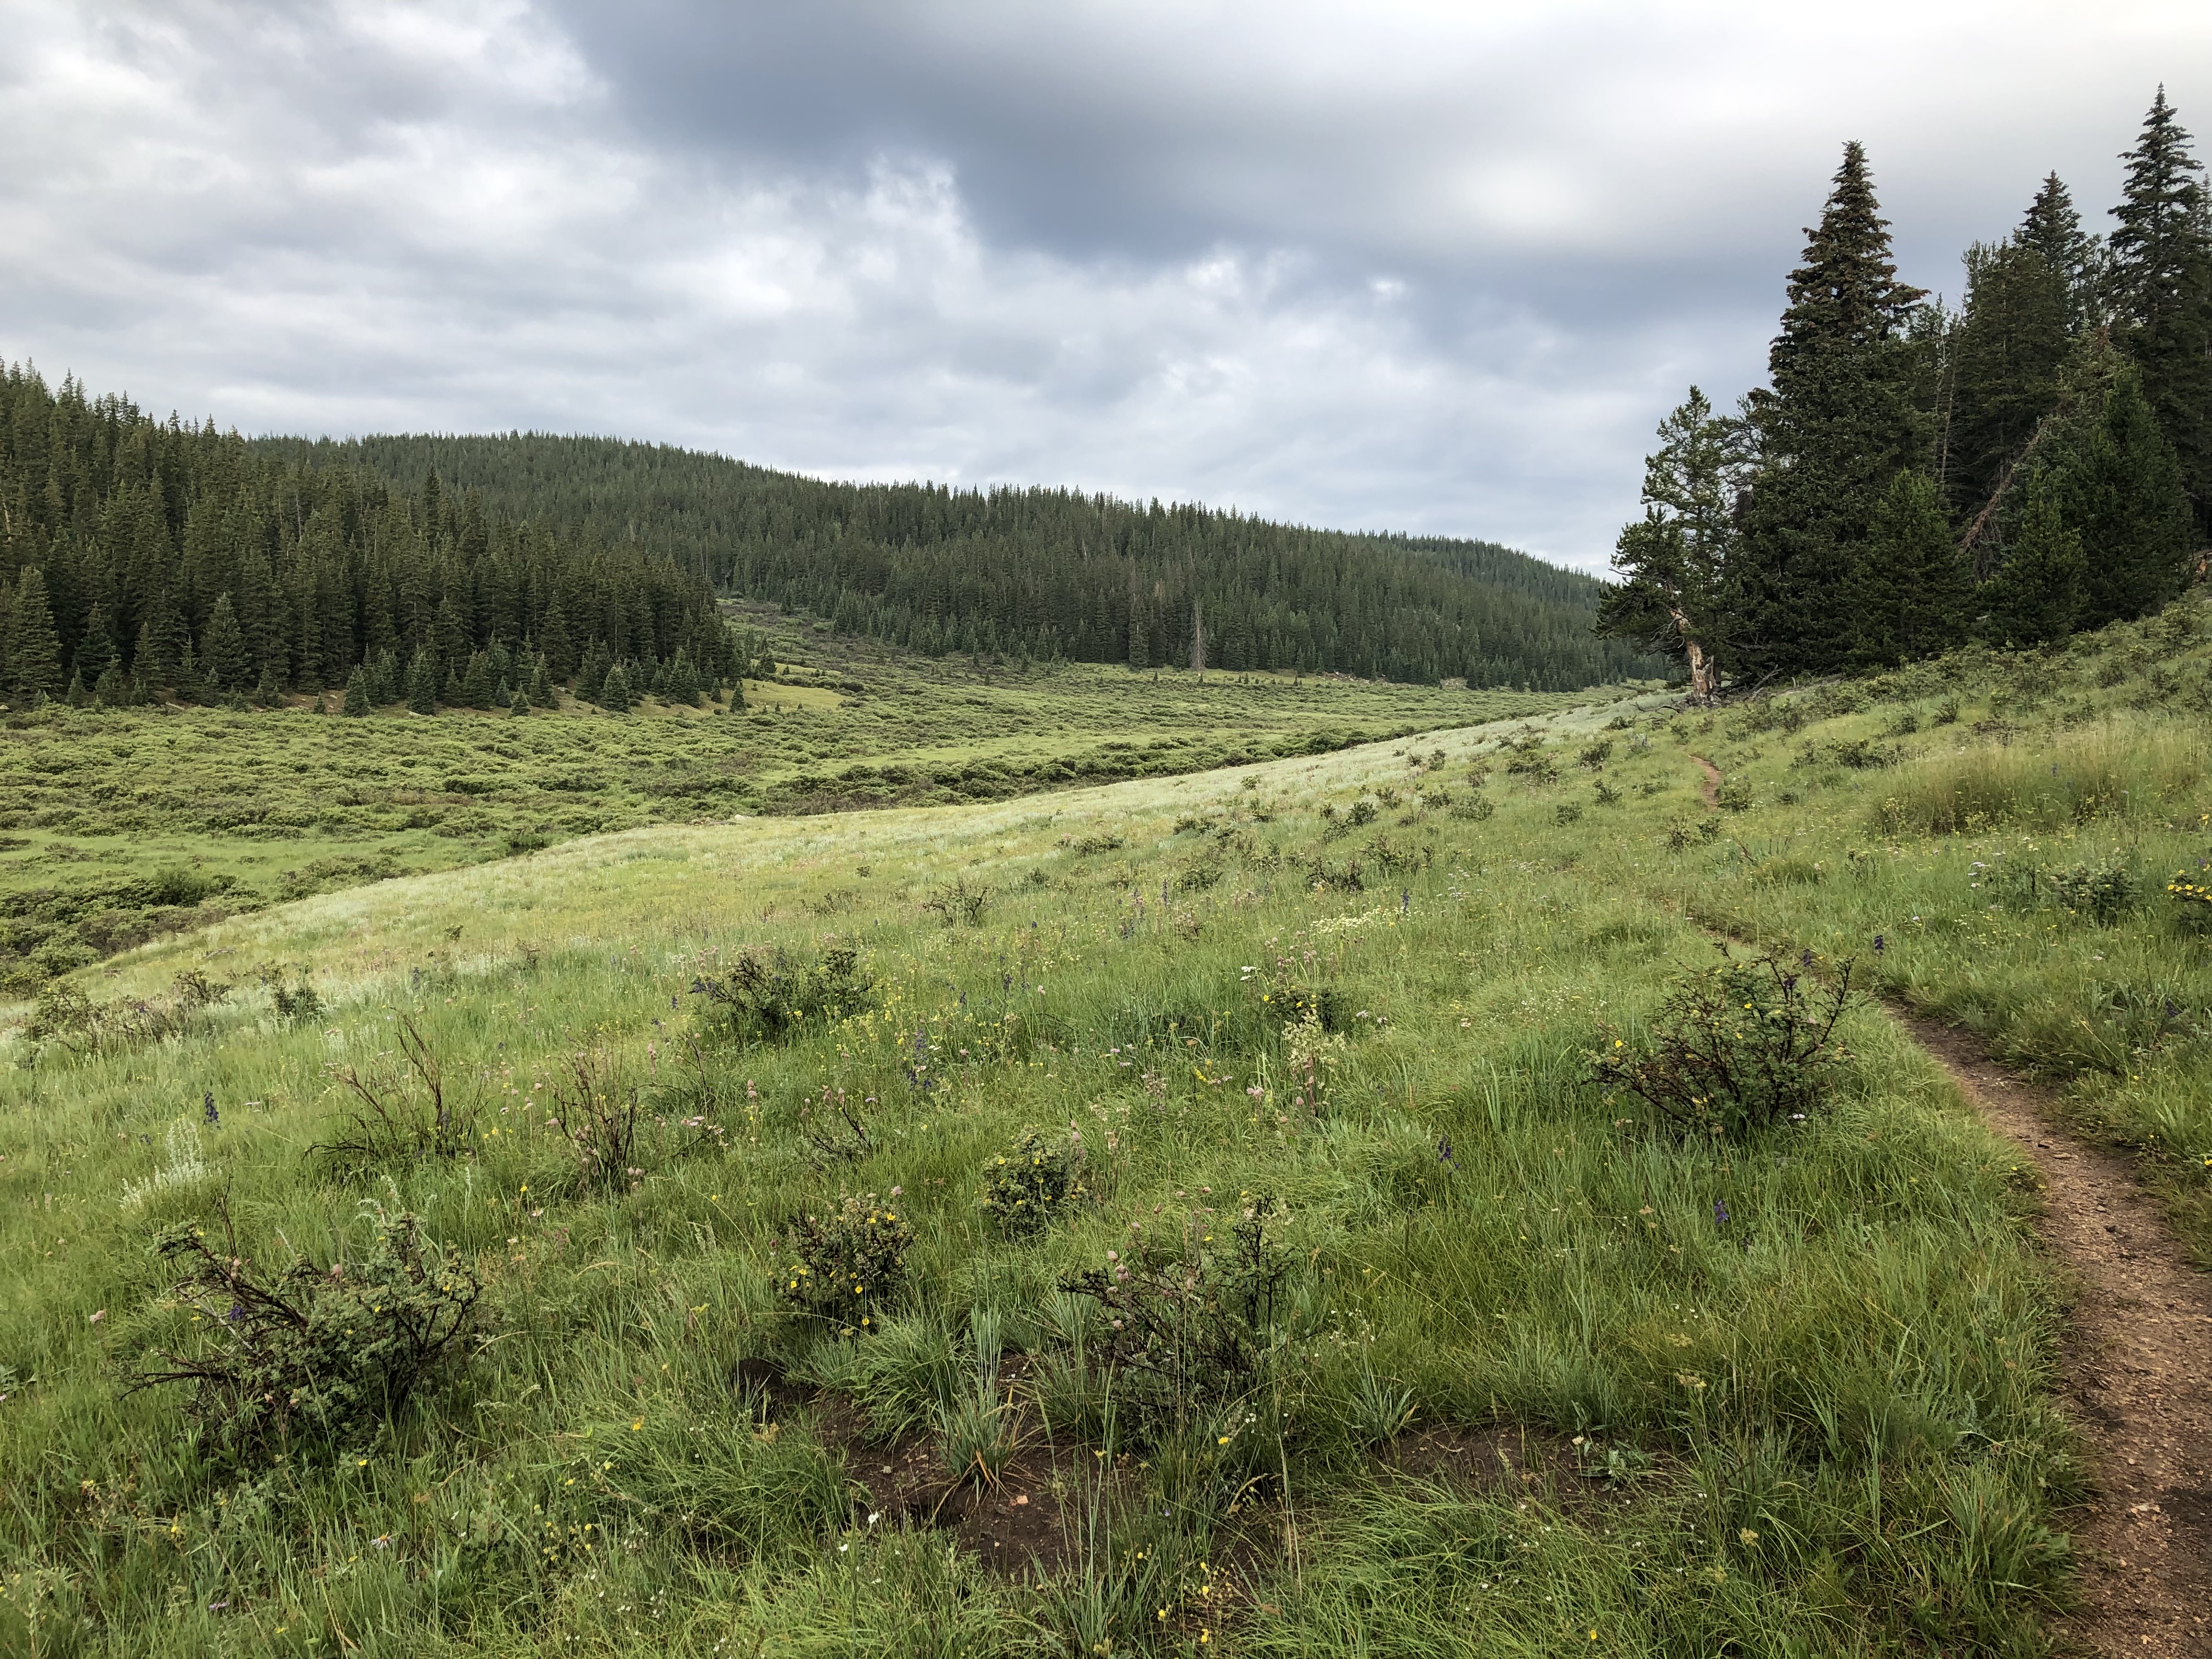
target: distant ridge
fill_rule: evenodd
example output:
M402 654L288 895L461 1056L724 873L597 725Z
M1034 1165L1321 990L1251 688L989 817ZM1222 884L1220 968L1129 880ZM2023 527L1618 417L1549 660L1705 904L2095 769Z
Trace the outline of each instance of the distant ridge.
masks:
M1564 690L1662 672L1661 661L1626 642L1592 636L1601 583L1492 543L1305 529L1191 505L1139 504L1055 488L959 490L922 483L859 484L823 481L672 447L605 438L513 433L507 435L391 434L347 440L257 439L254 447L289 460L365 467L404 489L419 489L434 468L447 489L482 492L489 509L614 543L639 542L732 593L812 613L843 630L932 654L960 650L1150 665L1188 664L1201 625L1209 666L1345 672L1377 678Z

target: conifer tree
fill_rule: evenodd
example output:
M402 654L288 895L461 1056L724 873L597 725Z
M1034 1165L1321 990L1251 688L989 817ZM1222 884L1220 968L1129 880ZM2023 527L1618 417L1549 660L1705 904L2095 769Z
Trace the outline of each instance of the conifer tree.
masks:
M103 606L95 601L88 613L72 662L76 674L90 683L96 683L117 662L118 655Z
M532 709L532 705L526 691L517 689L507 706L509 714L517 716L528 714Z
M1898 474L1876 511L1850 607L1861 631L1853 666L1883 666L1938 653L1960 643L1965 635L1972 590L1971 572L1952 535L1933 477L1909 468Z
M2178 458L2202 528L2212 526L2212 222L2188 134L2160 87L2135 148L2121 157L2127 164L2122 202L2111 211L2118 223L2110 236L2109 288L2116 342L2142 367L2143 392Z
M540 656L534 665L526 692L532 705L536 708L551 708L555 706L555 696L546 659Z
M102 707L120 708L131 706L137 701L130 678L125 674L118 664L112 662L100 674L93 688L94 701Z
M154 684L176 685L190 647L190 635L182 615L174 604L167 582L155 588L146 610L133 666L142 678Z
M611 666L609 653L602 643L595 638L585 650L574 689L577 698L586 702L598 703L601 702L604 683Z
M402 701L404 677L395 652L386 649L379 653L369 668L369 689L372 702L377 706L386 706Z
M50 605L46 582L40 567L27 566L19 573L9 611L6 657L11 685L26 697L43 694L51 696L64 689L60 645Z
M1647 459L1642 497L1645 516L1621 531L1613 562L1616 580L1601 602L1595 627L1601 633L1629 639L1686 664L1695 699L1707 701L1717 688L1731 553L1735 541L1733 506L1740 425L1715 414L1707 398L1693 385L1686 399L1659 425L1660 448Z
M216 597L203 635L200 654L202 671L210 688L219 692L239 690L253 681L253 665L246 640L238 621L231 595L226 591Z
M1820 222L1810 230L1803 264L1791 274L1781 329L1769 353L1772 386L1751 400L1759 463L1750 492L1730 631L1744 669L1764 673L1832 672L1844 665L1859 632L1844 604L1878 505L1898 471L1919 460L1924 447L1918 353L1906 332L1923 292L1899 280L1862 145L1848 143Z
M2092 629L2152 613L2179 594L2189 580L2194 542L2190 507L2176 453L2161 431L2142 390L2141 374L2133 365L2122 363L2097 406L2084 412L2051 460L2052 482L2068 525L2079 534L2087 556L2076 627Z
M88 707L92 700L90 690L86 686L81 673L73 672L63 698L70 708L79 708Z
M2069 296L2065 277L2024 234L2000 244L1975 244L1966 252L1967 296L1951 338L1952 410L1944 449L1946 483L1953 509L1963 520L1978 511L2057 403L2062 370L2069 352Z
M633 707L628 678L621 665L616 665L607 672L599 696L595 701L608 712L618 714L626 714Z
M487 710L493 707L496 684L493 677L488 652L476 652L470 656L458 700L462 706Z
M434 714L437 703L438 683L435 662L427 647L418 647L406 672L404 690L407 706L415 714L426 715Z
M2027 482L2021 518L2003 566L1982 588L1983 631L1992 644L2024 647L2055 642L2071 632L2080 611L2085 564L2080 533L2066 523L2059 489L2051 471L2040 470Z
M357 666L348 678L341 713L346 716L357 718L367 717L372 711L372 702L368 674Z
M2066 295L2066 331L2075 336L2102 322L2100 295L2102 242L2085 231L2068 189L2055 171L2046 175L2014 240L2037 252L2062 283Z

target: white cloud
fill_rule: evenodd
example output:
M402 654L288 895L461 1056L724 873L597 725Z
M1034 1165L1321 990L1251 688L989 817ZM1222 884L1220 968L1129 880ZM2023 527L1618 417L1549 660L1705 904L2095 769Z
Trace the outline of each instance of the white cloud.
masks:
M1648 430L1692 378L1726 398L1757 375L1784 273L1844 135L1866 137L1913 278L1948 288L1963 242L2002 230L2052 165L2098 210L2154 80L2205 125L2212 23L2194 8L2129 4L2085 30L2065 12L1889 7L1830 28L1790 8L1290 4L684 5L668 0L564 12L521 3L104 7L0 0L10 53L0 67L0 352L249 430L554 428L665 439L836 476L1053 483L1211 501L1307 521L1487 536L1590 565L1632 507Z

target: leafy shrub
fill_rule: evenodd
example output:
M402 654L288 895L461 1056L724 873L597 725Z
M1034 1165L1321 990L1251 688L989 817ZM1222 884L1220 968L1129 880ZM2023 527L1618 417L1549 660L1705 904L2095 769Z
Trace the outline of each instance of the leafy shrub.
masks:
M568 1056L563 1074L551 1088L554 1126L568 1138L578 1162L579 1175L585 1186L611 1194L638 1186L643 1176L641 1135L651 1118L640 1103L637 1090L613 1074L604 1054L587 1051Z
M2083 865L2045 870L2039 878L2057 903L2100 925L2111 925L2132 907L2136 899L2136 882L2132 872L2124 864Z
M1091 1298L1102 1310L1103 1362L1112 1374L1114 1399L1141 1436L1156 1442L1165 1432L1187 1427L1199 1414L1247 1396L1258 1384L1285 1312L1289 1257L1268 1236L1268 1224L1280 1212L1272 1197L1254 1198L1230 1228L1226 1248L1212 1249L1213 1234L1189 1231L1171 1247L1143 1243L1127 1255L1109 1250L1105 1266L1073 1274L1061 1282L1062 1291Z
M1492 802L1480 795L1474 795L1464 799L1453 802L1449 810L1450 817L1457 820L1479 822L1488 819L1495 811Z
M1346 815L1348 822L1352 827L1363 827L1374 822L1379 815L1379 807L1375 800L1363 798L1353 802Z
M1029 1237L1045 1228L1057 1207L1084 1193L1081 1150L1070 1139L1046 1137L1041 1131L1030 1127L1006 1151L994 1156L984 1170L980 1205L1005 1237Z
M274 1011L280 1018L295 1024L312 1020L322 1012L323 1003L303 968L294 967L289 981L285 966L270 962L254 970L257 976L270 993Z
M1611 739L1602 739L1580 750L1575 762L1578 767L1592 770L1601 769L1610 760L1614 745Z
M906 1253L915 1241L913 1229L891 1203L879 1202L873 1193L842 1197L836 1209L821 1216L803 1211L788 1218L779 1246L782 1261L775 1274L779 1297L800 1312L824 1322L843 1336L875 1329L884 1310L904 1286Z
M1595 1057L1595 1073L1611 1103L1631 1094L1684 1130L1720 1137L1741 1135L1811 1114L1826 1102L1842 1051L1833 1037L1836 1026L1852 1000L1852 963L1846 962L1834 987L1822 987L1802 970L1787 968L1771 954L1744 961L1725 955L1720 962L1678 982L1653 1020L1649 1043L1632 1046L1609 1025L1600 1028L1608 1045Z
M2177 917L2184 927L2193 931L2212 929L2212 878L2204 872L2212 867L2212 860L2205 860L2196 872L2186 870L2176 872L2164 888L2176 908Z
M182 1270L169 1294L188 1315L199 1346L186 1352L161 1349L131 1377L131 1389L188 1382L194 1390L188 1409L203 1431L225 1454L242 1461L257 1461L298 1441L343 1442L366 1437L398 1415L417 1389L464 1357L483 1287L475 1273L450 1251L424 1245L414 1215L375 1212L374 1241L365 1261L319 1267L301 1257L274 1278L262 1277L239 1249L227 1206L218 1200L215 1212L223 1234L221 1251L210 1248L204 1228L186 1224L164 1231L155 1243L157 1255Z
M1534 784L1547 784L1556 781L1559 775L1557 758L1540 747L1513 747L1504 769L1508 775L1526 777Z
M1719 786L1715 793L1715 805L1723 811L1739 812L1748 810L1753 803L1753 791L1749 781L1739 777L1727 780Z
M1555 820L1560 826L1568 826L1580 822L1583 816L1584 810L1579 803L1562 802L1555 809Z
M794 963L781 948L767 955L750 951L741 953L723 978L695 978L690 992L706 998L706 1022L715 1035L743 1042L783 1043L872 1007L877 981L861 969L856 951L839 945L824 951L815 963Z

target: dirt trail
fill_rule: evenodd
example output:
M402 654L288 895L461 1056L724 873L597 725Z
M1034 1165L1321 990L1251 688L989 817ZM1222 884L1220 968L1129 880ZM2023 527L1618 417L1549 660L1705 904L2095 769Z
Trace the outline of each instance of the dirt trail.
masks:
M2063 1386L2093 1455L2095 1495L2075 1535L2084 1604L2057 1627L2094 1654L2202 1659L2212 1655L2212 1278L2187 1264L2154 1200L2138 1186L2129 1162L2066 1131L2048 1091L2016 1079L1990 1060L1972 1034L1899 1012L1899 1018L1925 1049L1946 1066L1981 1114L2032 1158L2045 1185L2041 1236L2080 1282L2062 1352Z
M1703 771L1702 793L1705 805L1709 810L1717 810L1717 794L1723 775L1719 769L1708 757L1695 754L1692 757Z

